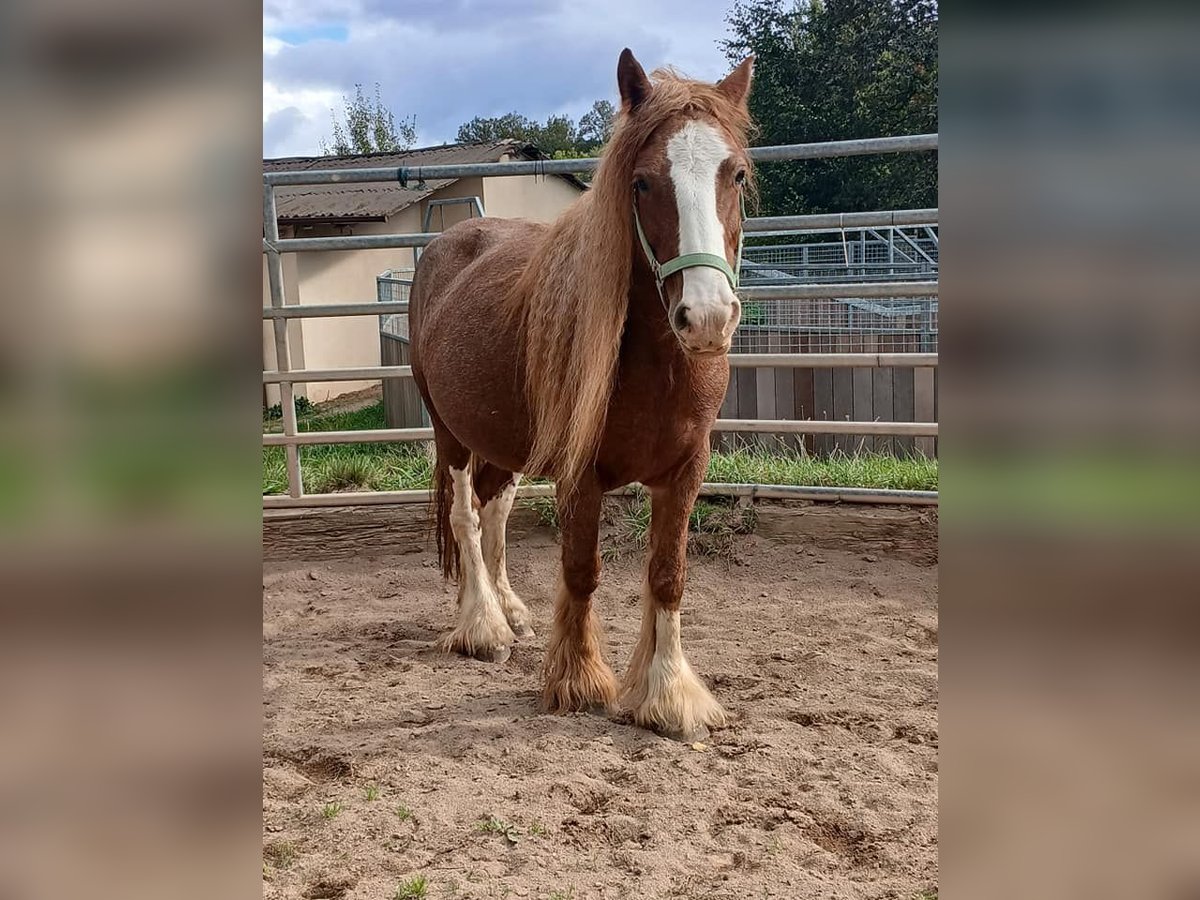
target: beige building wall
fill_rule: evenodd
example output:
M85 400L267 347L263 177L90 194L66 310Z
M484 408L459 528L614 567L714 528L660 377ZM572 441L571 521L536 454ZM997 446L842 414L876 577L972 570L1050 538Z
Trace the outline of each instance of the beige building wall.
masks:
M389 269L413 268L414 257L411 249L316 252L284 255L285 303L326 304L371 302L377 299L376 277ZM380 365L380 343L377 317L357 316L295 320L289 323L289 342L293 368L334 368ZM580 194L580 190L558 177L523 177L462 179L435 193L430 199L481 196L488 216L532 218L539 221L550 221ZM384 223L366 223L349 226L310 226L295 231L285 224L282 237L317 237L421 232L427 200L403 210ZM296 384L295 393L318 402L375 385L378 381ZM429 229L438 232L472 215L471 209L465 204L435 207ZM269 322L264 322L263 337L264 368L275 368L273 331ZM265 391L268 406L279 402L279 388L270 385ZM270 303L264 263L263 303Z
M551 176L514 176L484 179L483 187L485 208L488 215L508 218L523 217L542 222L551 222L571 203L581 195L581 190L561 177Z

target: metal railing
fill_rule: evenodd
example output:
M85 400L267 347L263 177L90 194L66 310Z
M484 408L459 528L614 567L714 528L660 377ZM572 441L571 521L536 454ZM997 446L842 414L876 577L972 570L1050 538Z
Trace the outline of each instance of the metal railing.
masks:
M285 452L288 494L263 496L264 509L429 501L429 491L350 492L331 494L304 494L299 447L319 444L425 441L433 439L432 428L394 428L366 431L299 432L293 394L293 384L412 377L410 366L375 366L333 369L291 369L287 327L289 319L399 314L408 312L407 301L301 305L285 305L282 253L364 249L416 248L430 243L438 234L428 233L280 239L274 188L285 185L410 181L475 177L567 174L593 171L598 159L575 159L367 169L318 170L264 173L264 238L270 305L263 309L263 319L272 323L277 368L263 372L263 383L279 385L283 432L263 434L263 446L282 446ZM937 281L906 281L824 284L795 283L748 286L739 292L744 301L929 298L938 296ZM744 224L747 234L799 233L840 228L896 227L937 224L937 209L845 214L751 218ZM937 436L938 426L933 422L862 422L819 420L756 420L718 419L713 430L786 434ZM731 354L731 367L930 367L938 365L936 353L860 353L766 354ZM799 160L883 153L937 150L937 134L754 148L749 153L755 161ZM702 493L730 496L787 497L875 503L937 503L937 492L764 485L705 484ZM521 496L544 496L553 492L547 485L527 485L518 490Z

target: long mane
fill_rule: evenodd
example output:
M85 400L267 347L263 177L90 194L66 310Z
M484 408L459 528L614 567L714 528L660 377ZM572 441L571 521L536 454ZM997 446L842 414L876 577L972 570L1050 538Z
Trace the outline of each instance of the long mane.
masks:
M570 496L597 454L614 385L629 301L633 242L631 181L637 154L658 127L676 115L712 117L744 146L750 119L744 107L731 101L714 85L683 78L668 68L653 71L654 90L634 111L622 108L590 189L562 213L550 228L509 295L510 311L520 317L519 329L525 356L525 387L532 420L532 449L524 471L554 476L561 496Z

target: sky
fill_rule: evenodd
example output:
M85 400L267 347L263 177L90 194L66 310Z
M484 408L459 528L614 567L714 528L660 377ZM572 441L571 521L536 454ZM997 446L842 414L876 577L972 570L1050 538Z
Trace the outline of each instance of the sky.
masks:
M417 116L418 146L454 141L458 126L476 116L494 116L515 110L537 120L553 114L583 115L597 98L616 101L615 64L622 48L629 46L647 71L667 63L694 77L715 81L730 69L718 42L729 33L724 19L732 0L374 0L265 0L263 23L263 156L319 155L321 140L332 136L331 109L341 113L343 99L360 82L371 95L378 81L384 99L398 117Z

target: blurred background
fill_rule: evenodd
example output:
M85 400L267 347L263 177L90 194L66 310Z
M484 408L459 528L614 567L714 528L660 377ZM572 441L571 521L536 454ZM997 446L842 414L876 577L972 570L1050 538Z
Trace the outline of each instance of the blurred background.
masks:
M0 714L0 896L235 896L259 891L261 365L261 169L270 120L266 68L276 45L258 44L262 10L220 0L199 6L47 0L10 5L0 40L0 199ZM1200 384L1200 72L1195 51L1200 21L1185 9L1048 10L1037 16L957 7L941 21L938 128L944 139L937 196L947 243L940 460L949 467L943 493L944 872L947 896L1196 897L1200 892L1200 706L1196 705ZM675 61L699 77L720 75L732 6L712 18L711 55ZM437 4L446 16L476 14L503 30L510 3ZM852 17L870 15L873 3L826 3ZM393 3L390 13L428 14L431 3ZM582 91L578 117L601 95ZM614 32L610 56L632 41ZM546 1L541 12L582 6Z

